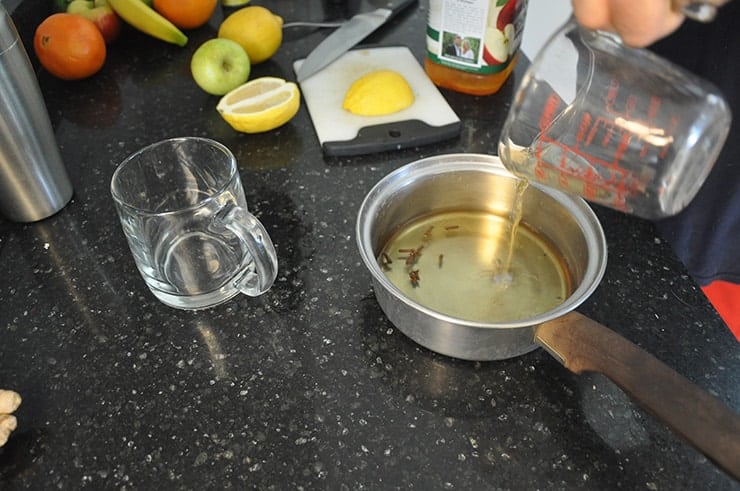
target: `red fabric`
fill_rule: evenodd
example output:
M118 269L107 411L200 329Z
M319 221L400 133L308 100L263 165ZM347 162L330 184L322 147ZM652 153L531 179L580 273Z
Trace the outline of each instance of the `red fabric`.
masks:
M717 280L702 288L704 293L733 333L738 341L740 341L740 284L731 283L725 281Z

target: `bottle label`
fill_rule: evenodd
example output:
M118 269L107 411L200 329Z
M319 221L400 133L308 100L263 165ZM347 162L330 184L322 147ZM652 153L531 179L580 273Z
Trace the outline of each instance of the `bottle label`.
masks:
M508 67L518 50L521 42L527 5L527 0L430 0L430 5L426 41L428 57L435 63L456 69L478 74L492 74L501 72Z

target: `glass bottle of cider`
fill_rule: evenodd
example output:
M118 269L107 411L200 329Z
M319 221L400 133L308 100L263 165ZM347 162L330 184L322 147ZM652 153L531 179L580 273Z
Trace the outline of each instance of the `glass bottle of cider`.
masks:
M528 0L430 0L430 5L426 36L426 47L425 70L430 79L438 86L473 95L488 95L498 91L510 75L518 59Z

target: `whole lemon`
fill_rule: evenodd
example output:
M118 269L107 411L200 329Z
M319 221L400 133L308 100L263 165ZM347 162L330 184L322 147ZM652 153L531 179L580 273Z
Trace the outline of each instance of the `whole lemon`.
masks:
M343 104L343 108L356 115L369 116L380 116L397 112L410 106L415 100L413 92L405 78L397 72L390 70L378 70L366 74L354 82L347 91Z
M229 39L239 43L247 53L252 64L257 64L270 58L278 49L282 42L282 31L283 19L266 8L259 6L250 6L238 10L227 17L219 27L218 37Z

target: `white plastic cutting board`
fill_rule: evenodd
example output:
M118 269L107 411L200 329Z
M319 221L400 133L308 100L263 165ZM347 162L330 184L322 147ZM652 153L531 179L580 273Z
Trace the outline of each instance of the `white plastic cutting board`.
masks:
M460 120L454 112L407 47L402 46L353 49L349 51L319 72L300 83L302 95L307 106L318 137L325 153L332 155L353 155L426 144L458 136L460 129ZM405 78L413 90L415 101L411 106L399 112L384 116L357 116L342 108L344 97L351 84L363 75L376 70L394 70ZM293 64L296 72L304 60L298 60Z

